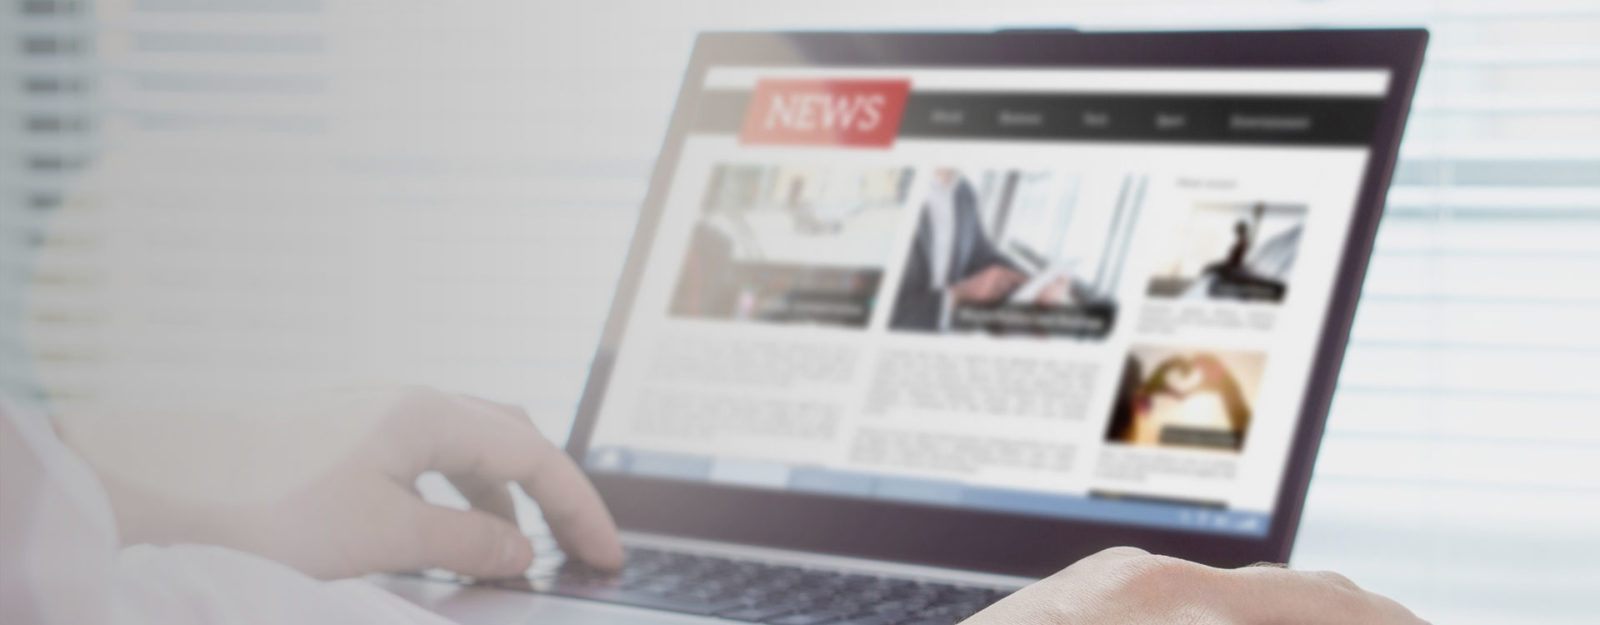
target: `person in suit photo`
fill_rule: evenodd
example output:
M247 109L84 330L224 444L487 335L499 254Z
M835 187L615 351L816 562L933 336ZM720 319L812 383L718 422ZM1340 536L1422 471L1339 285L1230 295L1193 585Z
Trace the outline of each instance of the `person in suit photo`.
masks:
M997 304L1027 279L1027 275L999 251L984 229L978 207L978 196L971 183L954 168L941 168L933 171L930 191L922 209L913 245L906 261L890 324L893 329L935 332L947 328L950 311L958 304Z

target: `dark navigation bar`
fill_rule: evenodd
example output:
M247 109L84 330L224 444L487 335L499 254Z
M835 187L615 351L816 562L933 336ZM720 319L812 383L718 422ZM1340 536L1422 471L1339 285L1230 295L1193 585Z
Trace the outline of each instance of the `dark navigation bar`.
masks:
M1186 96L1007 93L966 93L913 92L907 100L897 135L899 139L967 139L1033 141L1110 141L1114 142L1368 145L1382 99L1325 97ZM739 134L750 102L750 92L709 91L702 94L696 106L693 132L725 134Z

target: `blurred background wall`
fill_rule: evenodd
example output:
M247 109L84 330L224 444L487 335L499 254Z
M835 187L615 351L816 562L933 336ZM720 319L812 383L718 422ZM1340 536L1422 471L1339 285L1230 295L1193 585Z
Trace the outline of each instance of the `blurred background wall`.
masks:
M0 20L0 391L23 404L58 409L182 398L240 401L257 393L369 381L414 381L523 403L554 439L565 436L693 38L699 30L1047 27L1166 29L1425 25L1434 35L1296 550L1296 566L1336 569L1442 623L1545 623L1590 621L1600 580L1600 234L1600 4L1592 0L1135 2L1017 0L757 3L728 0L553 3L278 0L6 0Z

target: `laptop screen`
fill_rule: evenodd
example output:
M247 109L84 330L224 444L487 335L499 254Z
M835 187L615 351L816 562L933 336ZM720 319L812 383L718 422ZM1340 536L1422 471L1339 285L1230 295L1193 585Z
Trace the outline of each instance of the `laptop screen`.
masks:
M1248 536L1266 535L1288 457L1389 75L1386 70L775 68L726 66L707 70L648 254L584 460L590 471Z

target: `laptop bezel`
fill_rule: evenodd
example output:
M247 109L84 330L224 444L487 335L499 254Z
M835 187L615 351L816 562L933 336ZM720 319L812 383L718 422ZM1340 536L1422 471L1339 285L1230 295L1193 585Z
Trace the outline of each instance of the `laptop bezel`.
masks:
M1263 561L1288 561L1392 173L1427 38L1425 29L1365 30L1156 32L1003 31L995 33L705 33L697 39L581 400L566 450L576 459L584 458L639 285L707 69L717 66L1051 67L1237 69L1388 69L1391 87L1382 102L1360 191L1267 534L1253 537L1014 514L587 471L624 530L1015 575L1041 576L1110 545L1131 545L1216 566L1237 566Z

